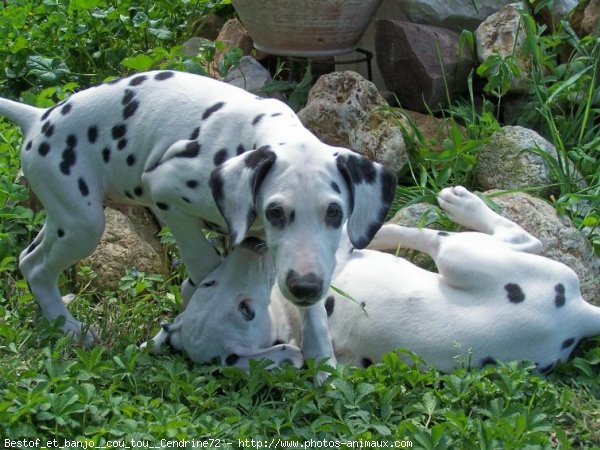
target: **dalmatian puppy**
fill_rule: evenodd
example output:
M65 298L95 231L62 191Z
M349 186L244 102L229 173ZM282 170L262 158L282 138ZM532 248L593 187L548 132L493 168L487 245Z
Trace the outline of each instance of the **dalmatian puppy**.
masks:
M337 289L331 291L324 304L337 362L365 367L380 360L382 355L399 348L411 350L442 371L450 371L459 365L480 366L500 361L525 360L534 362L539 372L548 372L558 362L566 360L580 339L600 333L600 309L582 299L576 274L565 265L540 256L541 243L517 225L493 212L480 198L461 187L444 189L439 196L439 204L453 221L475 231L457 233L383 225L367 250L356 250L349 239L343 237L336 256L337 262L332 283ZM156 352L167 344L186 353L193 361L208 361L217 356L224 364L247 367L249 358L269 358L276 365L285 360L300 365L301 318L296 307L287 301L275 284L269 303L267 296L272 280L269 270L270 258L261 246L249 242L234 250L225 262L209 275L193 296L189 307L152 339ZM396 250L400 246L428 253L434 259L439 273L424 270L401 258L374 249ZM218 311L209 304L216 296L225 306Z
M222 260L203 235L202 227L227 233L235 246L247 236L264 236L273 254L276 281L285 297L303 308L305 353L334 360L322 303L330 283L343 224L347 222L349 237L357 248L365 248L381 225L394 195L395 177L381 166L347 149L324 145L303 126L292 110L280 101L260 98L240 89L206 77L172 71L157 71L133 75L82 91L49 109L41 109L0 98L0 114L19 124L25 133L21 154L23 172L48 213L46 223L31 245L20 254L20 268L45 316L51 320L64 317L63 331L81 337L89 346L95 339L95 334L72 316L62 301L57 282L60 272L94 251L104 229L103 205L110 203L143 205L155 209L174 235L189 276L182 289L184 298L188 300L198 283Z

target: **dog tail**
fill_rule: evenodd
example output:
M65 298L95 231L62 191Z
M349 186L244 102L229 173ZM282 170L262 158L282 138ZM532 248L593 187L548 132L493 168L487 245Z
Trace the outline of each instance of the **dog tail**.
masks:
M39 120L44 111L43 109L37 108L32 106L17 102L8 99L0 98L0 114L20 126L26 134L31 126Z

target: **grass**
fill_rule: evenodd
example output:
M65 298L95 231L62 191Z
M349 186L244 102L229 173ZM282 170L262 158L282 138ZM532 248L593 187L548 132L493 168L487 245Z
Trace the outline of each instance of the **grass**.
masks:
M286 367L270 372L262 362L254 364L249 373L226 367L191 364L180 355L154 357L134 345L157 333L161 318L172 318L179 308L180 269L174 268L171 280L125 268L120 288L114 292L95 292L85 286L95 274L87 267L78 267L76 278L67 274L61 280L64 291L79 294L71 308L76 316L95 325L103 344L87 351L60 334L58 324L45 322L17 269L17 256L40 229L45 214L29 208L27 189L17 182L21 134L15 126L0 119L0 429L1 447L30 448L26 439L41 440L34 448L50 447L47 443L70 447L163 445L186 441L186 448L260 448L279 438L287 443L312 441L313 447L363 448L374 441L396 443L398 448L450 449L600 448L600 339L584 342L575 357L548 376L536 376L528 363L515 363L478 369L469 368L468 349L457 349L460 368L449 374L440 373L405 351L387 355L382 363L363 369L344 367L330 369L311 360L301 371ZM197 19L212 11L228 12L229 1L144 2L101 0L84 0L32 2L14 0L0 10L0 58L5 75L0 80L0 94L46 107L85 87L129 72L154 68L168 68L203 73L220 44L206 43L198 57L184 57L180 44ZM600 204L600 113L592 101L598 85L599 42L577 38L567 26L548 36L524 14L528 48L535 62L530 81L529 108L512 122L533 127L556 145L562 158L552 162L560 195L552 200L558 211L572 218L600 254L599 212ZM501 113L507 74L515 75L511 61L494 60L505 68L487 85L481 108L477 105L477 75L473 75L469 94L438 113L448 119L448 138L432 143L415 129L405 131L412 162L402 174L394 209L422 200L433 202L439 189L455 183L474 188L473 172L479 146L503 124ZM565 168L569 159L585 177L587 185L580 187ZM566 42L575 50L567 61L557 59L558 48ZM307 86L307 78L298 85L287 85L297 103ZM314 375L322 370L330 372L329 384L314 385ZM163 232L163 240L170 245L169 234ZM227 61L235 64L235 50ZM442 152L430 151L438 143Z

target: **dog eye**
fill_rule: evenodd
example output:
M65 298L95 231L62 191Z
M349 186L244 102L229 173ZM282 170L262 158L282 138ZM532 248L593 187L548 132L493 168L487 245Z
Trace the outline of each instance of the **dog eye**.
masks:
M343 213L342 209L340 205L336 203L331 203L328 207L326 213L325 221L327 225L335 228L339 228L342 223Z
M266 213L268 218L276 219L280 219L284 218L285 214L282 206L278 204L273 203L268 206Z
M267 220L275 227L280 229L284 227L286 222L285 217L285 212L283 208L280 204L274 203L268 204L265 214Z
M342 215L342 211L340 206L336 203L332 203L328 206L327 213L327 217L330 218L336 218L341 216Z
M248 300L242 300L238 305L238 309L246 321L250 321L254 319L255 315L255 311L253 309L250 305L250 301Z

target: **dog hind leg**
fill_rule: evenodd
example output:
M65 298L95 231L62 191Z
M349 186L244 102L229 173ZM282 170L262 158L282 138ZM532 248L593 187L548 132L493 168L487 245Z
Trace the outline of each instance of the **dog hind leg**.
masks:
M67 309L58 289L58 278L61 272L93 252L102 235L104 228L104 213L100 202L96 201L95 206L89 206L88 210L82 213L81 208L81 200L73 198L68 202L61 201L45 202L52 208L47 208L47 220L42 230L31 245L21 253L19 264L20 269L45 317L50 320L54 320L60 317L65 317L65 322L62 327L64 332L79 338L86 327L79 321L75 319ZM83 338L84 344L88 346L93 344L96 338L92 330L88 329Z
M507 244L514 250L537 254L541 253L542 243L524 230L518 225L494 212L477 196L461 186L442 189L438 197L438 202L451 220L469 229L491 235L495 238Z
M419 251L428 254L434 259L437 255L442 237L446 236L453 233L444 232L423 228L416 228L406 227L394 224L386 224L381 227L368 247L373 250L395 251L401 248L407 248Z

